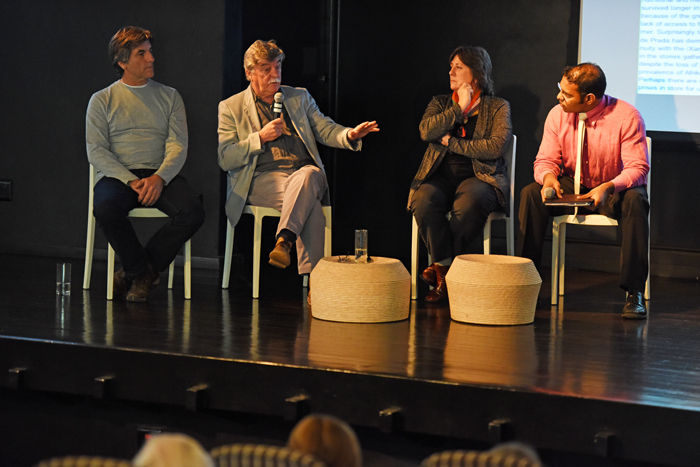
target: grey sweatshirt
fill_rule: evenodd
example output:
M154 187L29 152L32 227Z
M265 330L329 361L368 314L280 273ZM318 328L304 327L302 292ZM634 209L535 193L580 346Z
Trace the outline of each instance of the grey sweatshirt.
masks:
M153 169L167 184L179 173L187 157L188 137L185 108L181 97L175 89L150 80L146 85L137 87L129 86L119 81L96 93L90 99L86 116L86 140L88 160L98 171L98 177L107 176L118 179L125 183L138 178L129 169Z

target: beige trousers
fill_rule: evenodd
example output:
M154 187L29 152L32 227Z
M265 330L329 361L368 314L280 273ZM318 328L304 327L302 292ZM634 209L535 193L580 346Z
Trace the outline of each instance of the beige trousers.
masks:
M281 215L277 230L277 235L283 229L288 229L297 235L296 247L298 260L298 268L299 274L308 274L323 256L324 251L325 219L322 208L321 201L328 187L326 176L318 167L311 165L306 165L295 171L291 170L281 170L261 173L254 176L248 198L248 204L273 208L280 211Z

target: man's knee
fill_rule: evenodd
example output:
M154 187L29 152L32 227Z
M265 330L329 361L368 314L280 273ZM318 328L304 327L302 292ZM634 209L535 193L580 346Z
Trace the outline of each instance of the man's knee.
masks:
M194 222L197 226L197 228L201 227L203 224L205 220L206 214L205 216L205 211L201 203L198 203L195 212L193 216L194 218Z
M540 194L543 186L536 182L533 182L522 189L521 194L521 203L525 202L529 202L534 199L542 199Z
M194 231L195 230L199 229L203 224L205 220L205 211L201 203L197 200L196 202L192 203L186 208L181 211L178 215L182 222L193 227Z
M326 181L325 175L321 169L317 167L313 166L306 166L310 168L304 171L304 179L306 185L310 185L312 184L320 189L325 189Z
M128 214L119 204L109 200L104 200L93 206L93 214L97 221L101 224L126 217Z
M625 192L622 204L623 213L637 213L647 215L649 210L649 200L646 191L643 187L635 187L637 188L630 189Z
M287 179L285 187L285 194L288 192L299 192L310 193L315 192L320 199L327 187L325 175L321 169L317 167L308 165L301 168L290 175Z
M645 189L642 187L636 187L626 191L624 202L635 203L648 204L648 196Z

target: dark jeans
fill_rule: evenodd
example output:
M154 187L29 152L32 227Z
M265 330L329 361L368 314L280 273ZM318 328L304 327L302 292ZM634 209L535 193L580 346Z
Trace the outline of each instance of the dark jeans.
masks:
M481 232L490 213L500 209L500 206L495 188L475 177L469 178L458 183L436 174L421 184L416 191L411 201L411 211L415 217L422 237L434 262L450 259L465 252L468 246ZM452 213L450 220L445 217L448 212Z
M174 259L183 244L192 237L204 222L204 210L200 201L184 178L178 175L165 185L159 198L153 206L169 216L170 220L150 238L145 247L141 245L130 221L127 216L132 209L143 206L138 201L138 194L118 179L104 177L94 186L94 205L93 212L99 226L121 260L125 273L132 277L144 271L149 261L157 271L164 271ZM145 178L153 174L155 170L141 170L130 171L140 178Z
M644 291L649 268L648 255L649 226L648 222L649 202L645 186L640 186L613 194L607 197L605 203L594 211L584 208L579 208L579 214L598 213L617 220L621 229L622 236L621 253L621 271L620 286L625 290ZM535 182L522 189L519 214L520 228L516 255L531 259L539 269L545 235L552 227L549 217L574 213L573 208L558 207L554 208L545 206L542 202L540 193L542 186ZM574 193L573 178L564 175L559 181L564 193ZM591 190L581 186L581 193L586 193Z

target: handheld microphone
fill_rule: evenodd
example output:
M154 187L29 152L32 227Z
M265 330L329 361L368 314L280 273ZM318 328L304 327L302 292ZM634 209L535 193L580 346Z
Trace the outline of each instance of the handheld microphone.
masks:
M549 187L544 190L544 197L548 199L556 197L556 193L554 188L550 187Z
M283 108L282 104L284 100L284 96L282 92L277 92L274 96L274 103L273 108L274 118L276 119L280 118L282 112L282 108Z

